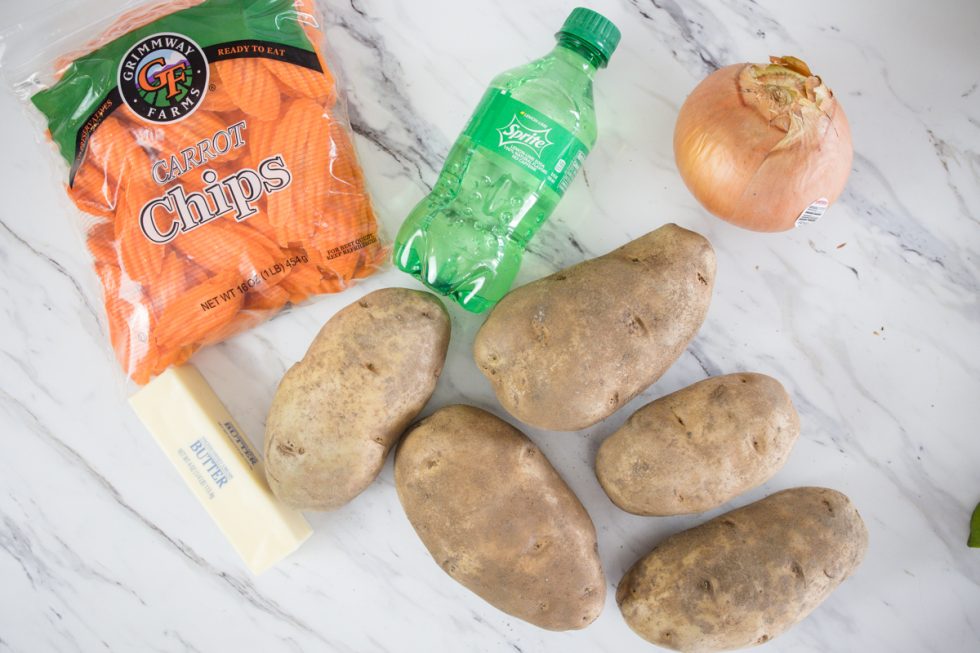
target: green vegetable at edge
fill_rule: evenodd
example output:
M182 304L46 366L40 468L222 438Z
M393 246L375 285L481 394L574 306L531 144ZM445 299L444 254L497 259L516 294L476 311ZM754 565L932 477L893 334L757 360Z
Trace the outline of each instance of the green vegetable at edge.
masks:
M979 503L972 516L971 521L970 533L968 541L968 547L980 548L980 505Z

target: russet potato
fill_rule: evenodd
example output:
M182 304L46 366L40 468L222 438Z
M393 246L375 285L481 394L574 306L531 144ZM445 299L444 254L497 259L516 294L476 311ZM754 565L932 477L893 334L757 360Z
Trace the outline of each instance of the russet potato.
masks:
M300 510L330 510L340 508L366 489L379 473L390 449L430 399L442 370L450 338L450 319L441 301L429 293L397 288L374 291L339 312L325 324L303 359L287 372L277 390L267 419L265 448L266 474L272 490L281 501Z
M597 550L596 531L587 512L538 447L522 433L494 415L474 407L457 405L443 408L418 424L404 437L394 456L396 489L406 515L437 564L454 579L503 612L549 630L583 629L601 613L607 588Z
M678 359L705 319L712 293L716 266L713 248L703 236L670 223L599 258L589 260L512 291L497 304L478 333L473 347L477 366L490 381L501 404L513 416L530 425L550 430L571 431L586 428L608 417L657 380Z

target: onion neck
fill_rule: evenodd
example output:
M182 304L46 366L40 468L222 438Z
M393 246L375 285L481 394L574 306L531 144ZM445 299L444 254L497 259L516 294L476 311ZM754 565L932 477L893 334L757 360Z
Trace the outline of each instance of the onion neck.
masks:
M741 70L738 82L742 97L746 104L755 108L771 126L787 133L784 141L793 140L807 133L821 122L820 117L829 117L834 95L801 59L786 57L770 57L770 64L748 64Z

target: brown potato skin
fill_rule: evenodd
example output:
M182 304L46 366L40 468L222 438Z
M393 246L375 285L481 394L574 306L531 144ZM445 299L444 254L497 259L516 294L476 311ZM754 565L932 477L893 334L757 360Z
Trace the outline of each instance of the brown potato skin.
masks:
M855 507L845 495L827 488L803 487L786 490L670 537L634 565L620 582L616 598L626 623L641 637L660 646L688 653L705 653L738 649L767 642L802 620L830 595L832 591L858 567L867 549L867 530Z
M440 300L428 293L398 288L374 291L340 311L324 325L302 360L285 373L273 400L266 424L265 461L267 479L275 495L286 504L301 510L333 510L345 505L370 485L382 468L389 450L431 397L443 368L450 337L450 317Z
M525 423L549 430L572 431L589 427L608 417L660 377L674 363L701 326L710 303L716 268L714 250L704 237L670 223L603 256L582 263L512 291L497 304L478 333L473 347L476 364L490 381L501 404L511 414Z
M524 434L497 417L478 408L458 405L443 408L414 427L404 438L395 455L395 479L398 495L408 518L433 558L450 576L501 611L546 629L558 631L584 628L600 614L605 601L606 585L597 551L596 531L587 511L538 448Z
M626 423L600 446L596 461L596 475L607 495L619 507L633 514L662 516L702 512L719 506L768 480L784 465L799 435L799 417L788 394L780 383L769 376L753 373L738 373L707 379L654 401L635 412Z

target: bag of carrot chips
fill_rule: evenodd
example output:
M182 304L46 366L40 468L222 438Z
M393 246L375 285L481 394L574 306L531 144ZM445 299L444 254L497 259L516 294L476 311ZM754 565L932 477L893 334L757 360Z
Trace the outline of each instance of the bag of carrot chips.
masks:
M142 385L172 365L181 364L203 345L220 341L316 294L342 291L356 279L372 274L387 258L354 149L341 95L323 53L324 39L312 0L170 0L136 6L75 52L61 53L44 72L37 71L18 85L47 122L47 134L62 156L66 191L81 213L89 250L102 285L109 333L114 351L129 378Z

